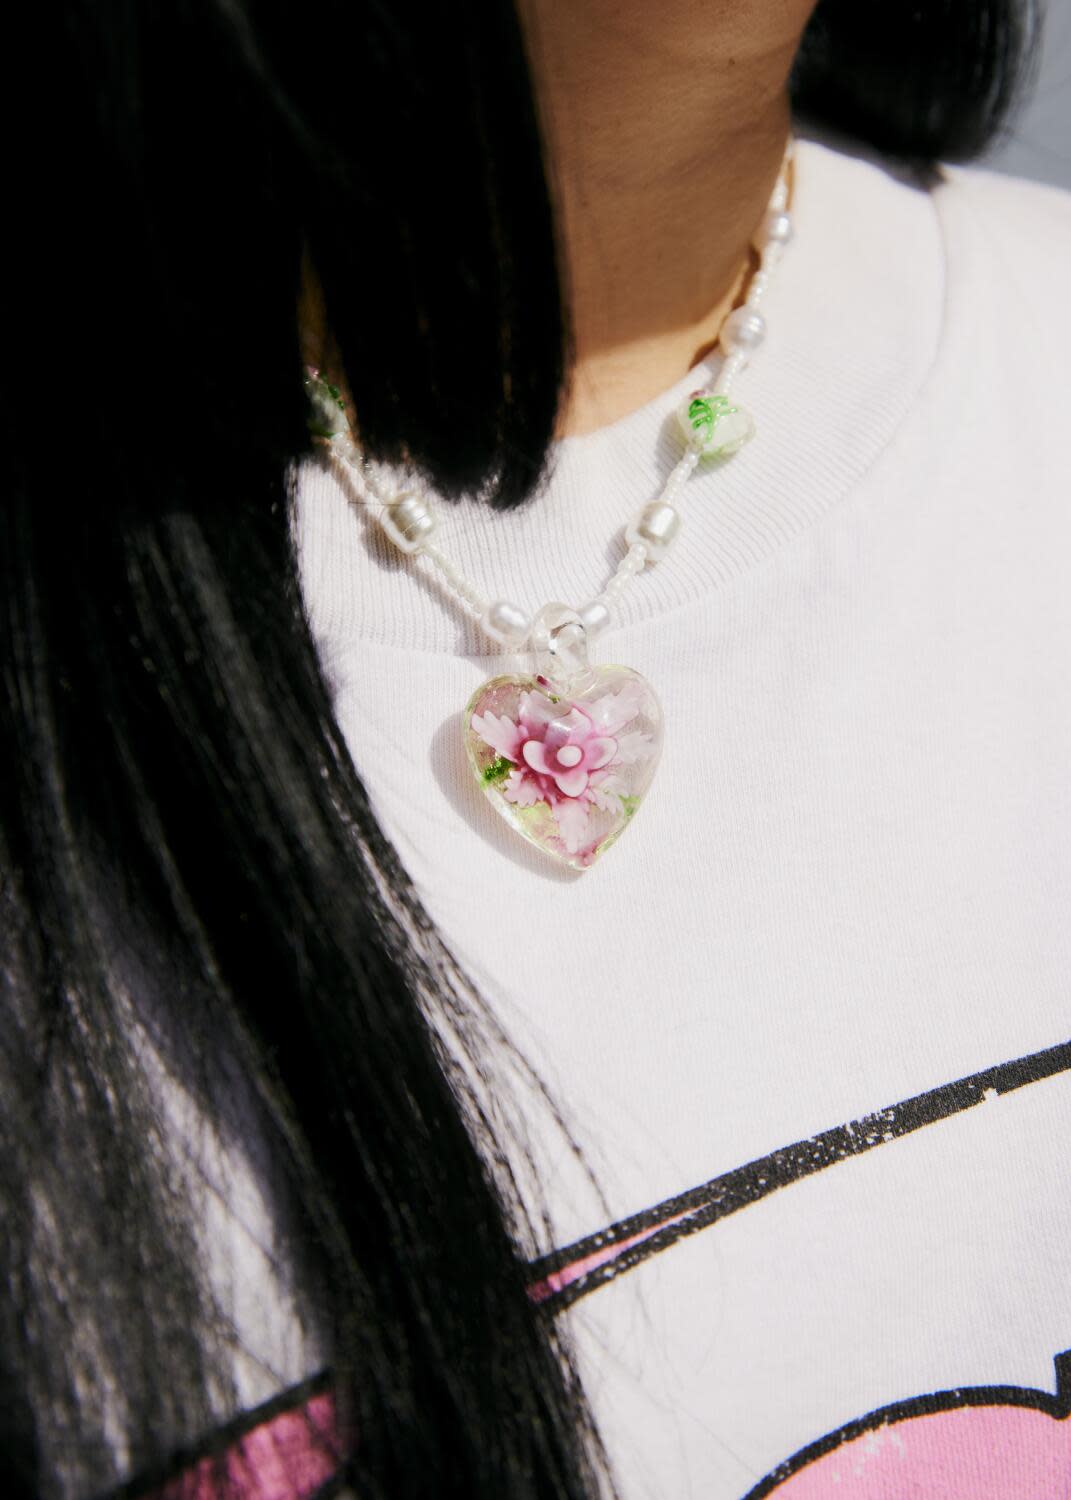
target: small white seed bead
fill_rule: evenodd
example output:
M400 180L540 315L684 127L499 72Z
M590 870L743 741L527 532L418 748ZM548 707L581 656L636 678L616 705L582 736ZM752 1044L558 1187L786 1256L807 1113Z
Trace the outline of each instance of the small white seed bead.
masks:
M734 310L724 322L719 340L726 352L749 354L758 349L762 343L766 333L766 321L760 313L745 305Z
M480 619L481 626L491 638L505 645L520 645L525 641L531 629L531 620L522 609L508 601L499 599L490 603Z
M650 502L635 514L626 531L626 539L631 547L641 543L647 547L645 560L656 561L663 556L679 532L681 521L680 513L671 505L661 500Z
M665 503L671 504L679 492L683 490L691 471L685 472L679 464L669 477L661 493L660 500Z
M595 598L580 607L578 614L589 637L594 638L605 631L611 622L611 612L601 599Z
M714 391L718 394L728 394L736 377L747 362L747 356L743 353L736 350L726 355L724 363L715 383Z
M625 555L618 564L614 574L606 585L601 597L608 599L616 599L630 580L643 570L648 554L648 543L638 540L631 543Z
M748 289L745 306L753 312L758 310L770 283L771 278L768 271L760 269L754 275Z
M603 589L601 598L612 603L617 601L624 589L627 579L626 575L617 572L612 576Z
M432 508L424 499L412 492L406 492L392 499L380 514L379 521L383 530L395 545L406 554L414 554L420 552L437 528L437 518Z
M794 229L792 218L788 212L775 210L767 215L764 228L765 234L765 244L776 244L784 246L790 243L793 235Z

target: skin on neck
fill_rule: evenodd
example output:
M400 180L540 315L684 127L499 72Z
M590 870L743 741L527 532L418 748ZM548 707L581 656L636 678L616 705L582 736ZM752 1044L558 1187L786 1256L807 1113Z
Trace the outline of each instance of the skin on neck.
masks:
M790 126L788 74L815 0L567 0L518 0L548 155L547 170L559 225L559 252L573 337L573 363L559 416L557 437L585 433L623 417L674 384L714 346L724 316L743 299L756 258L750 248L778 174Z

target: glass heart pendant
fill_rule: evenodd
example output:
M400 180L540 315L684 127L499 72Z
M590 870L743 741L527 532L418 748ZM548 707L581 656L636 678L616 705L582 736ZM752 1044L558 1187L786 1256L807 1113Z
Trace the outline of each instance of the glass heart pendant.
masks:
M535 670L526 674L504 674L487 680L472 695L464 711L463 730L468 758L478 781L498 812L527 840L572 868L585 870L621 835L648 793L662 747L662 711L652 688L638 672L620 665L590 666L587 662L584 629L576 612L557 603L541 610L531 637L536 655Z

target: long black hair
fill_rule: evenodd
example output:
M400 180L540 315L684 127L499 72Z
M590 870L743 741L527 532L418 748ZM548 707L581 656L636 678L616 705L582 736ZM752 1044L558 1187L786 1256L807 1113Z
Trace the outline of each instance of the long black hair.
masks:
M5 49L8 284L0 429L0 1197L0 1467L6 1496L89 1497L165 1461L237 1409L236 1338L204 1257L202 1190L162 1099L160 1070L181 1090L208 1139L256 1147L276 1213L275 1254L300 1318L325 1350L359 1497L591 1497L611 1481L566 1339L525 1295L524 1258L535 1250L505 1100L529 1077L422 907L341 741L303 608L292 535L294 472L309 450L296 303L311 262L367 451L420 468L443 497L476 492L503 509L531 494L545 466L570 347L549 196L521 31L510 0L415 5L309 0L298 9L228 0L65 0L22 10L20 36ZM978 154L1005 118L1029 53L1030 10L1014 0L820 0L792 77L798 110L895 155L922 161Z

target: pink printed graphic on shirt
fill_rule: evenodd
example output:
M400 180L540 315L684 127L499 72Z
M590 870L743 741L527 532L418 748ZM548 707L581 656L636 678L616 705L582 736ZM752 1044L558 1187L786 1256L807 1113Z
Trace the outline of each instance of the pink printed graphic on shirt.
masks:
M1071 1490L1071 1351L1056 1357L1056 1394L1013 1387L971 1387L929 1395L878 1410L819 1441L783 1464L746 1495L743 1500L915 1500L1066 1500Z
M268 1416L226 1444L191 1460L179 1473L159 1484L137 1489L133 1492L147 1500L248 1500L312 1500L338 1471L342 1460L342 1449L336 1429L335 1401L331 1390L324 1390Z
M539 1304L577 1282L595 1270L610 1266L625 1251L642 1244L660 1231L682 1223L688 1218L688 1213L680 1213L660 1220L646 1228L622 1239L613 1240L602 1247L594 1249L554 1271L529 1283L527 1290L529 1298Z

